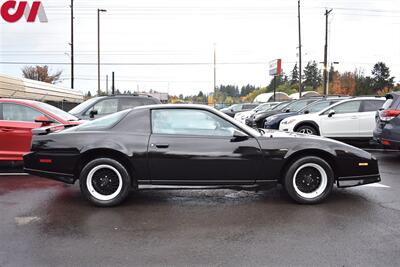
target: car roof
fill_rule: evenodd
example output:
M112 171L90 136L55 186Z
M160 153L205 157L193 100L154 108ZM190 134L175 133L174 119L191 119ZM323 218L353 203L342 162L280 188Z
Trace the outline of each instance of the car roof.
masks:
M35 105L36 103L40 103L39 101L24 99L18 99L4 98L0 98L0 102L7 103L20 103L24 104Z
M155 105L151 105L139 106L132 109L183 109L187 108L198 109L204 109L213 111L217 110L214 108L206 105L196 104L153 104Z

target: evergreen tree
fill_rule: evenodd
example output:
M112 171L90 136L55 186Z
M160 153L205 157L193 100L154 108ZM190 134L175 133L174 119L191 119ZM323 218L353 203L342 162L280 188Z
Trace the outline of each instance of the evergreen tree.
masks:
M313 62L308 62L308 63L304 70L304 74L305 78L304 83L305 86L309 86L313 88L314 90L318 88L322 83L322 79L321 72L318 68L316 61L311 61Z
M299 82L299 72L297 64L297 62L294 66L294 67L291 73L290 83L291 85L298 84Z
M390 69L386 65L384 62L379 62L374 65L372 72L372 75L373 89L375 92L379 90L381 90L385 88L393 88L394 84L394 77L390 77Z

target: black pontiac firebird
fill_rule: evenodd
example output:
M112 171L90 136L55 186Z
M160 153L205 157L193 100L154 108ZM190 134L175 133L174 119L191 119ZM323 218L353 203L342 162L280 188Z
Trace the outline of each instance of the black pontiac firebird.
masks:
M320 137L261 130L258 131L241 124L228 116L212 108L198 105L154 105L130 109L71 128L52 133L48 127L35 130L30 153L24 156L25 171L31 174L45 177L72 184L79 178L81 191L88 200L99 206L112 206L118 204L126 198L130 190L145 184L160 185L245 185L275 183L280 183L296 202L310 204L321 202L330 195L334 182L339 187L348 187L381 181L376 159L363 150L332 140Z

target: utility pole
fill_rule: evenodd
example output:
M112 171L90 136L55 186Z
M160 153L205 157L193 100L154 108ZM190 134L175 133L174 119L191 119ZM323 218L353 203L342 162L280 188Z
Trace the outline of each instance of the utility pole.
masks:
M214 95L213 100L214 98L214 104L216 104L216 92L217 88L216 83L216 45L214 44L214 71L213 81L214 91Z
M299 98L301 98L302 94L302 52L301 35L301 21L300 4L300 0L298 0L298 26L299 44Z
M106 75L106 93L108 96L108 75Z
M112 95L115 95L115 76L113 71L112 74Z
M104 9L97 9L97 19L98 25L97 29L98 37L98 94L99 96L101 92L100 81L100 12L106 12L106 10Z
M73 4L74 0L71 0L71 6L70 4L71 12L71 44L70 42L71 50L71 88L74 89L74 15L73 13L74 9Z
M329 94L328 89L328 82L329 84L328 77L327 63L328 57L328 17L329 15L332 11L332 9L329 10L329 12L326 8L325 14L326 24L325 34L325 38L324 57L324 72L323 76L324 80L324 91L326 96Z

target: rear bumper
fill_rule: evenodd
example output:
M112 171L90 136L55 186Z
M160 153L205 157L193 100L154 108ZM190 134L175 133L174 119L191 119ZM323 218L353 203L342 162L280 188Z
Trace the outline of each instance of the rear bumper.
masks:
M50 179L54 180L59 181L70 184L74 184L75 180L76 180L74 176L70 174L60 173L46 171L34 169L24 168L24 170L25 172L30 174L33 175Z
M375 174L373 175L353 176L343 177L339 177L337 180L337 187L342 188L351 187L368 184L380 182L381 178L379 174Z

